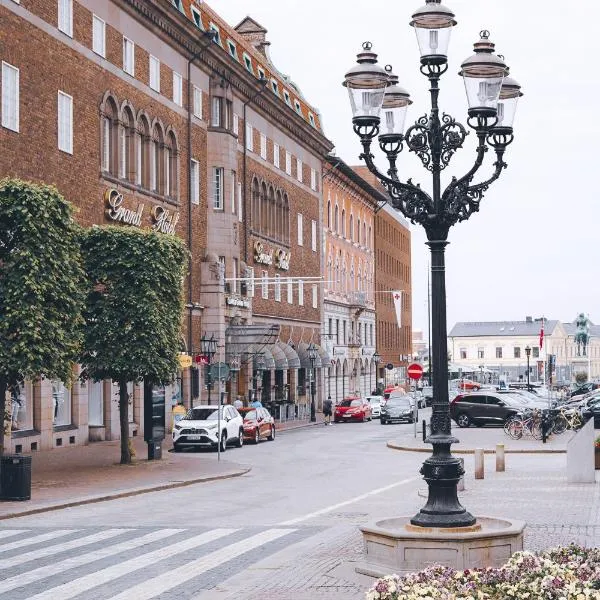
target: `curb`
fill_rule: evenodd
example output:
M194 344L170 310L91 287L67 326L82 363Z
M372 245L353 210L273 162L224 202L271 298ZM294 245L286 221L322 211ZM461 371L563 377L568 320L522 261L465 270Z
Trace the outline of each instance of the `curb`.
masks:
M16 512L4 514L0 515L0 521L74 507L141 495L147 493L165 490L184 487L196 484L221 480L229 479L242 476L251 471L252 467L248 467L228 474L196 478L191 480L174 482L151 487L134 489L90 498L57 504Z
M516 449L504 449L505 454L566 454L566 450L556 449L524 450ZM428 448L422 448L402 446L398 445L393 442L387 442L387 447L391 449L408 452L432 453L432 450ZM453 449L451 454L474 454L476 450L472 449L463 450L458 449ZM488 449L484 449L484 454L495 454L497 450Z

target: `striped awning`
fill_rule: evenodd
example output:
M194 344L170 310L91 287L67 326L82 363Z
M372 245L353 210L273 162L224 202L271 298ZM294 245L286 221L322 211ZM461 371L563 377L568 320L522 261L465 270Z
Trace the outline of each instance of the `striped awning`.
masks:
M302 342L298 345L297 350L298 355L300 359L301 367L307 369L313 368L313 365L309 357L308 348L310 344ZM316 359L314 364L314 368L321 368L322 365L320 355L318 355ZM318 345L314 344L317 348L318 350Z
M289 369L296 369L301 367L301 363L298 354L294 348L290 345L283 342L279 340L274 344L283 351L287 359Z
M268 346L269 353L270 351L275 361L275 370L284 370L288 369L288 361L286 356L283 350L275 344L272 344Z
M256 369L257 367L257 356L262 355L263 360L263 364L262 366L263 370L271 370L276 368L275 364L275 360L272 354L269 349L269 346L260 346L252 349L253 359L253 368Z
M327 368L331 367L332 363L332 360L330 356L326 350L321 346L317 345L317 347L321 361L321 364L322 368Z

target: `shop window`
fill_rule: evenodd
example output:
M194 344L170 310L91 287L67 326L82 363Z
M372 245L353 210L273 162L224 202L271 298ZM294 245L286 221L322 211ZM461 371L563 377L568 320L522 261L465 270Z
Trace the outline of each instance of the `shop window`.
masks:
M55 380L52 383L53 415L53 423L54 427L71 425L72 420L71 417L71 389L66 387L63 382Z
M103 381L99 381L95 382L90 380L88 383L88 424L91 426L104 426L104 399L103 388L104 386Z
M11 431L33 430L33 386L29 381L23 384L17 385L9 389L10 398L6 405L7 412L10 416Z

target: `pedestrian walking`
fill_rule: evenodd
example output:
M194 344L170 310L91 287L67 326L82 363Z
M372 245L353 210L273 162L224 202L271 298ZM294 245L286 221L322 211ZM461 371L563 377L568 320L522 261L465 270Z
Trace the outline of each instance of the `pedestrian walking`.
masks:
M237 410L238 409L243 407L243 403L239 396L238 396L234 402L234 406Z
M332 407L332 402L330 394L327 399L323 402L323 412L325 425L330 425L331 423Z

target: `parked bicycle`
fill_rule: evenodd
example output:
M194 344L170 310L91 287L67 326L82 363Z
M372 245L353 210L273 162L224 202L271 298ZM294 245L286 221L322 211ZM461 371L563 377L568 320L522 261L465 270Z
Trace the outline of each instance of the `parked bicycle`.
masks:
M541 440L543 436L541 412L537 409L529 410L514 416L506 421L504 428L506 434L513 439L521 439L525 433L537 440Z
M566 410L561 407L552 418L553 422L551 431L556 434L562 434L567 429L578 430L583 426L584 420L578 410Z

